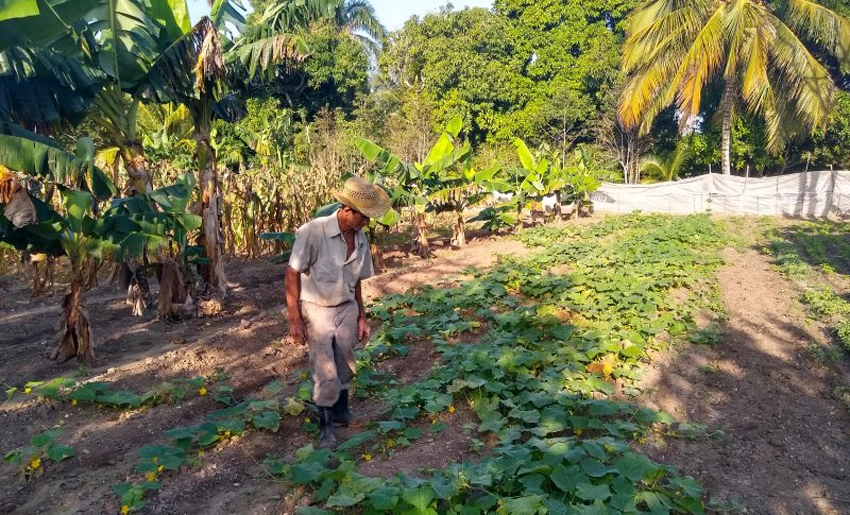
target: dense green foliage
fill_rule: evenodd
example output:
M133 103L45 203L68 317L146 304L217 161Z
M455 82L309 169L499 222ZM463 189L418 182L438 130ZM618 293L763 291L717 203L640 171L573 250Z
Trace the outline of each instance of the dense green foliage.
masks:
M630 394L648 351L665 345L663 335L680 336L693 329L694 301L682 306L668 297L670 289L681 287L698 290L706 287L711 271L721 262L715 253L724 239L707 217L671 218L634 216L613 219L582 229L548 229L526 232L523 239L540 250L526 259L505 261L489 273L471 272L475 278L455 288L422 288L409 294L386 297L371 310L383 324L359 357L365 373L358 380L358 394L379 395L388 404L387 419L340 446L335 454L342 464L330 466L328 451L300 450L297 463L280 468L293 483L314 485L314 499L329 509L305 508L302 513L333 513L329 510L358 505L366 513L476 514L481 513L703 513L699 487L693 480L676 476L673 470L634 453L628 445L673 420L670 416L611 399L615 379L626 385L623 391ZM455 410L470 409L478 420L469 429L482 448L488 440L492 446L480 460L451 465L423 479L400 474L388 480L372 480L355 472L355 463L362 455L392 451L394 445L407 445L426 432L438 433ZM379 361L430 341L442 357L424 379L400 387L390 378L371 373ZM566 274L552 272L567 264L572 266ZM309 396L310 385L303 385L302 394Z

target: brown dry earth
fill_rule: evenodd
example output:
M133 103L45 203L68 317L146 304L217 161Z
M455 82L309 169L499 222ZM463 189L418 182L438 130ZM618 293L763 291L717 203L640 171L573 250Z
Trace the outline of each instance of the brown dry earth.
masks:
M677 354L669 354L647 375L645 403L669 411L682 421L706 423L710 437L660 439L647 444L645 451L661 462L674 464L706 485L709 495L723 500L740 499L748 514L850 515L850 442L850 416L830 397L832 372L809 363L805 351L806 343L824 339L816 326L807 326L794 300L792 286L778 277L759 253L726 251L727 266L718 276L729 316L722 329L722 342L714 347L686 346ZM102 365L86 370L84 378L114 382L116 387L141 393L166 380L225 372L239 399L257 395L268 382L282 379L291 395L307 365L304 348L286 344L282 266L257 261L229 263L231 289L222 316L175 323L155 321L151 315L134 320L115 287L102 287L90 293L88 304ZM76 457L48 466L44 476L25 483L17 480L10 466L0 464L0 513L94 515L119 513L118 500L111 490L119 481L138 481L136 452L146 443L166 443L161 431L200 423L218 406L208 397L196 397L175 405L163 404L150 409L120 412L87 407L42 404L19 395L0 406L0 453L25 445L30 435L59 424L64 428L60 442L75 447ZM301 419L285 418L278 433L250 432L208 451L201 459L202 466L163 476L163 491L149 497L145 515L230 515L292 514L307 499L267 474L259 463L268 455L287 457L314 437L304 431ZM20 278L0 277L0 383L11 385L76 373L76 363L57 365L50 361L59 298L29 301ZM489 268L498 255L527 253L520 243L507 239L482 239L462 251L439 250L433 260L393 258L391 270L368 281L363 291L368 299L425 284L436 286L461 281L464 268ZM468 428L475 415L459 407L458 412L439 416L449 427L435 436L425 436L410 447L359 462L359 470L367 475L388 476L400 471L411 473L478 456L470 450L474 435ZM409 356L381 363L381 371L393 374L404 385L425 376L438 357L431 345L411 345ZM354 406L360 413L379 414L381 407L372 401L356 400Z
M308 364L304 347L287 344L282 266L260 261L229 263L230 289L222 316L173 323L154 320L153 313L134 319L115 286L100 287L89 293L87 304L97 348L98 366L83 370L73 361L59 365L50 360L58 314L59 296L29 301L25 281L18 277L0 277L0 350L5 358L0 365L0 387L21 386L26 382L84 373L80 379L110 381L114 388L142 393L167 380L225 372L238 400L257 395L271 381L282 380L291 396ZM120 505L111 488L122 481L138 482L141 476L133 471L139 448L148 443L167 443L161 434L165 430L199 424L219 406L209 397L195 397L175 405L164 404L145 410L121 411L36 402L31 396L19 395L0 405L0 453L27 445L30 436L55 426L64 427L59 442L73 447L77 456L55 464L47 463L44 476L27 482L19 482L11 465L0 464L0 513L91 515L119 513ZM306 499L266 473L260 463L266 456L291 457L295 450L311 442L313 436L304 431L301 419L285 417L278 433L249 432L203 454L202 466L163 476L163 491L150 496L142 513L149 515L230 515L291 514ZM441 286L461 280L463 269L491 267L499 255L528 252L518 241L502 238L475 239L463 252L438 248L433 259L423 260L391 255L392 269L364 283L364 296L368 299L422 285ZM361 463L364 474L391 475L398 471L414 472L422 468L436 468L466 457L472 433L460 427L475 416L461 411L446 420L450 426L436 438L427 436L391 457ZM389 360L380 366L404 384L425 376L437 357L431 346L413 346L407 358ZM373 402L357 400L353 406L361 413L378 414L381 408Z
M681 421L707 425L704 434L688 437L657 439L645 449L655 460L678 465L683 473L693 475L705 486L709 496L730 512L760 515L850 515L850 412L831 396L836 379L848 384L850 378L842 365L831 369L812 360L806 346L821 344L827 339L821 327L807 321L798 303L795 286L770 269L768 257L753 250L740 253L728 247L724 252L725 266L717 275L728 318L720 327L721 341L715 346L688 345L658 362L644 382L651 392L645 400L650 406L666 410Z

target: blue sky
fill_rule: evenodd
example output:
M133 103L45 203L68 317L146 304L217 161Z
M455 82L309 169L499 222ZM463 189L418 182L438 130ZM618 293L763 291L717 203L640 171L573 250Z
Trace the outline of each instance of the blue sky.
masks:
M396 30L402 27L405 21L414 15L423 16L431 12L437 11L439 7L446 4L446 0L371 0L380 21L390 30ZM190 13L193 23L203 15L209 13L209 8L206 0L188 0ZM459 10L465 7L492 7L492 0L455 0L451 2L455 10Z

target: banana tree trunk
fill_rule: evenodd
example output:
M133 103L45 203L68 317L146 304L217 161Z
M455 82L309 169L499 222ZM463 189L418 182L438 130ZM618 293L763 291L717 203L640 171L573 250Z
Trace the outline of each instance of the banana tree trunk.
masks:
M723 95L721 101L722 117L722 139L721 143L722 159L722 173L725 175L731 175L731 128L734 104L734 80L727 78L725 82Z
M462 211L455 211L456 217L455 223L453 229L453 235L452 240L455 245L460 246L466 246L467 244L465 225Z
M212 112L212 98L207 98L200 101L198 106L195 110L195 125L197 145L196 154L197 158L202 199L202 213L205 251L209 262L205 279L208 287L217 291L223 297L227 294L227 281L224 270L223 249L223 238L220 217L221 210L219 202L220 196L216 167L215 152L210 143L210 135Z
M82 296L84 279L80 273L76 273L71 283L69 293L64 296L62 303L62 313L59 345L54 351L52 358L63 363L76 356L81 363L91 363L94 359L94 354L88 317L83 305Z
M413 253L414 253L421 257L427 257L431 255L430 245L428 239L428 226L425 213L416 212L414 221L417 234L413 244Z
M149 164L144 154L142 146L137 142L125 142L120 147L122 150L121 154L129 177L130 187L137 192L142 193L146 193L153 190L153 184Z

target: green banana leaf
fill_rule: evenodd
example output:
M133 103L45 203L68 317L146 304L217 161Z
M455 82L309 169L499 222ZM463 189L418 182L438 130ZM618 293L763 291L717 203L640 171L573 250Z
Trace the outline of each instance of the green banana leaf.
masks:
M73 154L51 145L36 140L18 136L0 134L0 164L10 169L56 184L79 184L83 189L92 193L96 199L103 200L116 194L117 190L110 180L93 162L94 151L92 139L82 137L78 142L77 155Z

